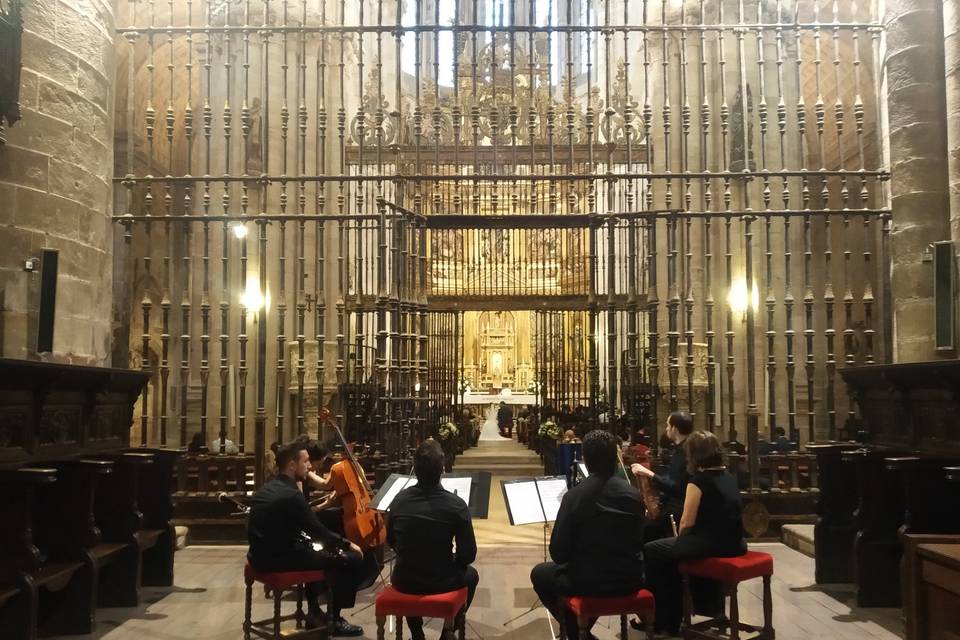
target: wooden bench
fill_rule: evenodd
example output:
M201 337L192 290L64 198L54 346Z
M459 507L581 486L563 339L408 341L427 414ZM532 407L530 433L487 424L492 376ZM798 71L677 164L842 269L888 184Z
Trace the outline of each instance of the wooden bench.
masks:
M176 461L174 475L174 493L175 509L173 519L173 524L189 527L192 540L211 543L242 542L246 540L245 520L232 515L235 509L232 504L221 502L219 496L223 493L242 501L254 490L255 456L250 454L227 455L198 453L185 453Z
M95 577L89 565L80 560L61 556L58 549L42 549L34 535L37 492L57 482L57 470L48 468L20 468L0 471L0 519L5 523L0 529L0 584L8 597L0 617L13 637L33 639L37 636L38 627L47 635L69 633L82 633L90 630L96 604L92 596Z

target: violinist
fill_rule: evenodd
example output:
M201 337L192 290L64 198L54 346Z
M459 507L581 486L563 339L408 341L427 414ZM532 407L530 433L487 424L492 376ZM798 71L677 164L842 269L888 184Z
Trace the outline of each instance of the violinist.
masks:
M592 430L583 439L583 458L590 475L563 496L550 541L550 554L553 561L537 565L531 572L532 586L543 604L559 622L561 615L566 615L567 630L577 628L576 617L559 603L560 596L619 596L633 593L643 585L642 535L643 505L640 494L625 480L616 474L618 461L616 436L606 430Z
M669 415L666 424L665 435L673 445L667 473L656 474L650 469L638 463L631 464L631 471L638 477L644 476L649 478L661 495L661 518L649 521L644 528L645 543L672 535L671 516L674 522L679 522L683 509L687 485L690 478L687 468L687 458L682 444L693 431L693 420L689 413L676 411Z
M276 455L278 474L258 490L251 499L248 519L249 561L256 570L268 572L322 570L334 572L333 595L329 608L333 636L362 636L364 631L359 627L348 623L341 615L342 609L354 607L362 559L361 550L357 545L331 531L318 520L297 484L305 482L311 469L305 441L296 440L291 443L277 448ZM321 592L317 584L307 584L306 589L308 606L307 627L314 628L320 626L321 611L317 600ZM324 547L318 551L310 542L303 539L302 532Z
M402 490L391 504L387 535L387 541L398 554L392 577L392 584L401 592L413 594L437 594L468 587L468 595L465 609L469 608L479 581L478 572L472 565L476 557L477 550L470 512L464 500L444 489L440 483L444 462L444 454L438 442L430 438L420 445L414 455L414 467L417 483ZM424 640L422 618L408 616L407 621L413 640ZM441 638L452 637L448 629Z
M748 551L743 535L742 504L735 478L725 470L721 454L720 444L714 433L699 430L689 436L684 443L688 460L688 469L692 475L688 488L679 527L679 536L648 542L643 549L647 566L648 587L654 594L657 603L656 630L675 636L681 622L682 606L681 583L678 568L678 561L708 557L737 557ZM695 613L711 614L716 612L707 610L718 605L720 590L716 582L703 580L698 583L690 581Z

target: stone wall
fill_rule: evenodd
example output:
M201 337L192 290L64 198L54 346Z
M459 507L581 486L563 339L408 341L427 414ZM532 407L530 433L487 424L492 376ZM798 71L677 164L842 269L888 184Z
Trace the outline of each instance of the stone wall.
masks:
M112 277L112 201L113 139L114 20L112 4L104 0L29 0L25 3L20 104L23 118L6 132L7 144L0 146L0 295L0 356L19 358L35 358L37 308L39 299L39 274L23 271L24 260L39 256L42 247L60 250L54 349L45 359L106 365L110 352Z

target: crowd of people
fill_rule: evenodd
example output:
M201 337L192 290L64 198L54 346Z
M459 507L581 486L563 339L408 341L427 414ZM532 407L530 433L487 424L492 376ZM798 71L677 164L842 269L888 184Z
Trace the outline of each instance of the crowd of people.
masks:
M640 492L617 471L620 466L620 439L607 430L593 430L583 436L582 456L590 475L564 494L550 540L550 561L532 567L530 580L543 605L559 621L564 618L568 629L576 628L576 619L560 605L562 595L611 596L628 595L643 587L651 590L656 598L656 631L677 636L682 618L682 596L678 564L681 560L709 556L740 556L746 551L741 518L741 501L736 482L723 465L720 442L711 432L694 430L690 414L675 412L668 417L665 432L671 443L669 463L661 474L637 462L630 467L632 475L648 477L661 492L662 508L658 519L648 519ZM332 603L328 604L333 636L362 636L361 628L347 622L340 613L354 605L357 590L363 583L363 555L357 545L344 536L330 497L313 500L313 493L329 489L324 475L328 457L321 444L301 438L276 449L277 475L254 494L249 519L249 562L260 571L285 571L318 568L334 572ZM473 566L477 550L470 513L464 501L444 489L439 481L444 469L444 452L437 440L427 439L415 450L413 467L418 482L400 492L391 504L386 539L396 554L391 581L400 592L430 595L467 587L469 608L481 576ZM718 601L717 586L706 581L692 585L695 606L699 612L711 614ZM316 585L307 589L308 625L318 623L320 612ZM413 640L424 639L423 620L409 617L407 621ZM308 539L321 542L320 551Z

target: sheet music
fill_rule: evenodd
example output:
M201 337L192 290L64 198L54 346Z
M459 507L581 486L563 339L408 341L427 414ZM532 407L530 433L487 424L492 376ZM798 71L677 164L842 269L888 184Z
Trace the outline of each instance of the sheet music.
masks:
M578 462L577 464L580 474L584 479L590 475L585 463L583 462Z
M400 476L391 486L385 495L379 502L379 506L378 510L383 511L389 511L393 501L399 493L401 491L409 484L416 481L411 477Z
M537 488L536 481L523 481L521 482L503 482L503 487L514 525L519 525L544 522L544 514Z
M469 506L470 493L471 489L472 478L468 477L441 477L441 484L444 489L453 493L459 497Z
M536 480L536 484L545 517L547 522L555 522L563 495L567 492L567 486L565 477L558 478L540 479Z

